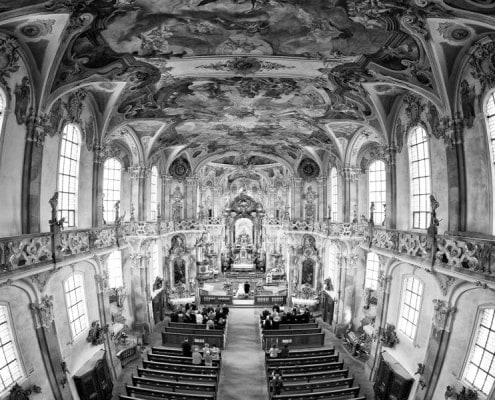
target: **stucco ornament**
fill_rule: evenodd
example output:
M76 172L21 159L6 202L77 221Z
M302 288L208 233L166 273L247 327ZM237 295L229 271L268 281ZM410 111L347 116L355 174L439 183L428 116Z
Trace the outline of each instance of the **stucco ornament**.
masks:
M11 74L19 70L20 67L19 62L19 53L17 50L18 45L16 41L10 37L6 39L0 39L0 82L7 90L10 94L10 85L7 84L7 80L11 77Z
M14 93L15 95L15 113L18 124L22 124L26 123L27 119L27 113L30 102L31 96L31 91L29 78L23 77L20 84L16 84Z
M304 179L305 180L310 180L315 179L319 176L320 172L320 169L317 163L311 159L307 158L306 158L301 161L299 165L298 170L300 177Z
M455 311L455 308L449 307L447 302L443 300L437 299L433 299L434 307L433 325L436 331L445 330L448 317L451 312Z
M174 160L170 166L169 171L170 175L174 178L178 180L185 180L189 175L191 170L189 164L186 159L180 158L175 160Z
M53 296L49 295L45 295L39 304L31 303L31 309L35 311L40 326L46 329L50 328L54 319L53 306Z

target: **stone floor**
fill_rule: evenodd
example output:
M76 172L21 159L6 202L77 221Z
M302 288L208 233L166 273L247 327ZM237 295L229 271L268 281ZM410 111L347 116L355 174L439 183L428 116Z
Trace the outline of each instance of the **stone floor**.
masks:
M226 347L222 352L222 360L221 375L217 400L261 400L268 399L268 392L265 372L264 355L261 349L261 339L258 325L260 308L231 308L228 322ZM366 395L368 400L373 398L372 382L368 381L365 376L363 362L351 356L349 352L344 348L342 340L336 337L320 319L325 332L325 346L336 348L349 371L354 377L355 385L361 386L361 394ZM113 399L118 400L118 394L125 394L125 384L131 381L131 378L137 367L141 365L141 360L138 359L125 367L118 381L114 383ZM154 346L161 346L161 332L163 328L163 323L159 323L151 334L150 343ZM143 350L143 358L150 347Z

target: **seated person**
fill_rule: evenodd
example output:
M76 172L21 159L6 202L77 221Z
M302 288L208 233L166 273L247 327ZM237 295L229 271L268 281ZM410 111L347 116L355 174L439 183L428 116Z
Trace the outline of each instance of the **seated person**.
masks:
M289 349L288 344L285 344L283 348L281 349L280 354L280 358L288 358L289 354Z
M280 351L276 345L274 343L269 350L269 357L272 358L277 358Z
M199 353L199 348L196 347L192 353L192 364L195 365L200 365L203 359L200 352Z

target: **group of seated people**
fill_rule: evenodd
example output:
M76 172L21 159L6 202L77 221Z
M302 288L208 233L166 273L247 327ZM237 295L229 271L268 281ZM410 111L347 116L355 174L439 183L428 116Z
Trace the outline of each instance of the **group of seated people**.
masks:
M260 317L261 324L263 329L279 329L281 323L308 323L311 317L311 313L307 307L302 308L294 307L290 310L286 311L278 305L274 305L271 312L266 308L261 312Z
M220 360L220 349L215 346L210 347L208 343L205 343L203 347L196 345L191 346L187 337L182 344L182 352L183 356L192 358L192 365L198 365L213 366L213 360Z
M206 329L224 329L229 311L229 308L224 304L223 306L217 305L215 308L211 306L204 307L200 310L195 303L191 304L187 303L182 307L179 307L171 314L170 319L171 322L177 322L197 324L202 324L206 325Z

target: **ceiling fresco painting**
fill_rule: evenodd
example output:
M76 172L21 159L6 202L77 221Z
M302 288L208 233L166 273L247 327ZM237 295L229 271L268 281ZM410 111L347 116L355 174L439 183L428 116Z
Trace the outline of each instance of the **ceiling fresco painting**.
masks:
M487 15L494 13L493 2L484 0L112 0L0 0L0 13L7 10L15 19L0 24L0 28L35 39L42 35L57 35L64 46L53 66L51 87L47 88L48 104L61 93L68 93L81 86L87 87L105 120L97 122L103 127L99 143L108 143L113 134L127 127L135 134L145 158L156 160L161 155L179 157L186 153L194 165L240 148L272 161L281 159L290 164L297 164L307 156L325 159L346 157L350 148L374 141L388 145L396 102L408 91L418 93L436 106L440 119L451 110L445 103L447 89L436 85L445 78L434 74L445 73L436 67L444 61L433 57L449 57L486 29L481 25L452 23L453 17L467 9L485 10ZM55 13L61 16L60 23L25 27L27 19L22 19L22 6L42 22ZM430 38L440 38L441 47L432 50ZM366 125L371 133L356 141ZM43 60L43 51L39 49L39 57L34 53L37 63ZM444 69L450 74L452 65ZM61 23L68 20L65 30Z

